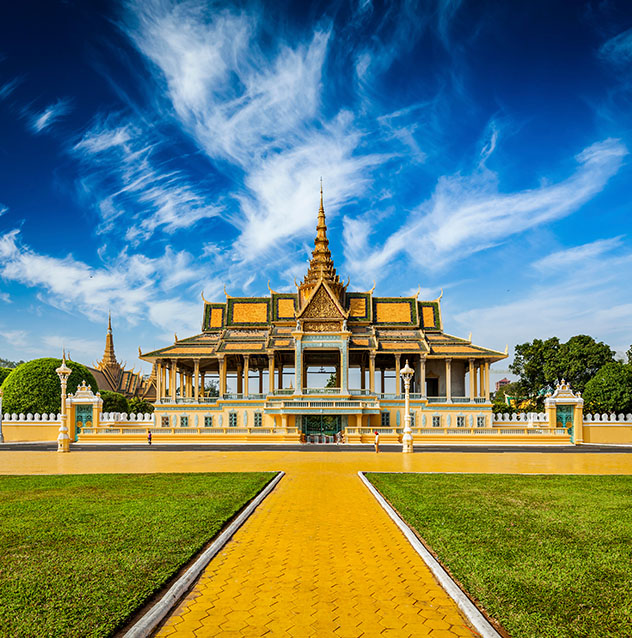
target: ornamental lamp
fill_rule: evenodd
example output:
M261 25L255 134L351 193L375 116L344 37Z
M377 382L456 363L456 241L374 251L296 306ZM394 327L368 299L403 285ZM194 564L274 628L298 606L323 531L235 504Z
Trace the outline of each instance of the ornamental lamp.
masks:
M70 452L70 440L68 434L68 429L66 423L67 418L66 411L66 391L68 379L72 372L72 370L66 365L65 352L64 350L60 367L55 370L60 380L61 386L61 422L57 440L58 444L57 452Z
M414 374L414 369L409 366L408 360L406 360L404 368L400 372L404 380L405 392L405 403L404 426L402 441L402 453L413 453L413 438L410 424L411 422L411 418L409 406L409 396L410 382Z

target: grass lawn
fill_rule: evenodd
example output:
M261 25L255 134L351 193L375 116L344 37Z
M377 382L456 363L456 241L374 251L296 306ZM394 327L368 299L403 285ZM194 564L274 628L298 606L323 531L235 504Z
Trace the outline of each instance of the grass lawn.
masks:
M516 638L581 638L632 637L632 476L556 476L373 474L366 475L432 549L444 565L474 598Z
M108 636L220 531L226 520L257 494L275 474L269 473L215 473L211 474L93 475L0 477L0 635L13 638Z

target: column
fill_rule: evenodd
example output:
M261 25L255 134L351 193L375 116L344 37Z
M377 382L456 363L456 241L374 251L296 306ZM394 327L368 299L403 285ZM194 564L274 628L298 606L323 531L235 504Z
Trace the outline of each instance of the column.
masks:
M302 366L303 362L302 349L302 344L300 340L296 340L295 353L295 377L294 384L295 388L294 393L299 395L301 392L303 376L302 371L303 373Z
M445 361L446 371L446 401L450 403L452 399L451 378L451 359L447 358Z
M242 376L243 372L243 366L240 360L238 358L236 363L237 369L236 375L237 381L237 387L236 391L238 395L243 393L243 380Z
M258 371L259 375L258 393L261 395L262 393L263 395L263 368L259 367Z
M470 402L473 402L475 395L475 378L474 363L474 359L470 358L469 361L469 390Z
M275 362L273 353L268 353L268 362L269 384L269 388L268 392L273 393L275 386L274 380L275 374Z
M478 373L478 367L474 359L474 364L472 372L473 380L473 396L476 397L478 396L478 385L477 381Z
M395 354L395 380L396 378L395 392L396 396L401 394L401 373L400 375L401 363L400 364L401 354Z
M249 355L244 355L243 379L243 392L245 397L247 397L249 393Z
M200 371L199 373L200 360L195 358L194 363L194 378L195 382L194 391L194 398L196 402L199 402L200 394Z
M171 398L175 403L176 393L176 367L177 363L175 359L172 359L171 362L170 372L169 376L170 380L170 390Z
M284 388L283 387L283 362L279 360L277 367L277 372L278 376L277 381L277 386L279 390Z
M484 368L484 374L485 382L484 389L485 387L484 393L486 401L490 401L489 375L489 361L485 361Z
M370 351L369 356L369 389L371 393L375 393L375 353Z
M427 396L426 395L426 359L425 355L420 355L419 364L420 362L420 392L423 397Z
M223 397L226 392L226 362L224 356L218 357L219 379L219 394L220 398Z
M360 389L365 391L366 387L366 367L363 361L360 366Z
M200 374L201 377L200 382L200 397L204 397L205 395L205 372L202 371Z
M166 362L163 362L161 366L161 380L162 396L165 397L168 395L167 374L168 370L168 366Z
M482 397L484 396L484 367L481 363L479 366L479 396Z
M159 360L156 363L156 400L159 402L162 396L162 364ZM1 413L0 418L1 420Z
M348 394L348 376L349 364L348 341L343 341L343 346L340 350L340 368L341 382L339 385L342 394Z

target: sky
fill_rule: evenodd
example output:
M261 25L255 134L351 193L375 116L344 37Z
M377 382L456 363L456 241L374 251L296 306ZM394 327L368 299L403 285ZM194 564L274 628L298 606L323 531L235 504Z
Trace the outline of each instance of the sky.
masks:
M322 176L331 250L340 276L351 279L349 290L370 290L380 296L419 295L432 300L442 294L444 330L498 350L538 338L588 334L623 353L632 342L632 160L632 2L531 0L523 2L440 0L421 2L178 2L150 0L123 2L25 1L0 7L0 357L15 360L58 355L63 343L75 360L91 364L103 354L108 310L112 313L116 353L128 367L150 371L137 355L201 331L202 298L223 302L226 295L264 296L271 289L289 292L306 271L313 242ZM507 376L507 362L496 363L493 379Z

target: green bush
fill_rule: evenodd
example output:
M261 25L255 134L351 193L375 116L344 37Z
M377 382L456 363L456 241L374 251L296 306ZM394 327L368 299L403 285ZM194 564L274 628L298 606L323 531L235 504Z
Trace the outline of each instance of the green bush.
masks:
M129 407L129 412L136 414L141 413L143 414L148 413L154 413L154 406L147 401L138 397L133 397L128 401Z
M119 393L108 391L103 391L100 393L103 400L102 412L112 412L129 413L130 409L126 397Z
M4 367L0 367L0 387L4 381L13 370L13 368Z
M61 387L59 379L55 371L61 364L61 359L55 358L41 358L22 364L8 375L2 384L2 388L4 392L3 413L59 413L61 405ZM66 361L72 372L68 380L67 389L68 393L74 393L82 381L86 382L96 394L98 390L97 383L90 371L82 364L72 361Z
M608 412L625 413L632 412L632 365L618 362L605 364L586 385L583 396L585 403L585 412Z

